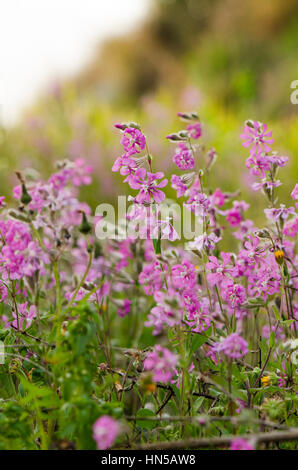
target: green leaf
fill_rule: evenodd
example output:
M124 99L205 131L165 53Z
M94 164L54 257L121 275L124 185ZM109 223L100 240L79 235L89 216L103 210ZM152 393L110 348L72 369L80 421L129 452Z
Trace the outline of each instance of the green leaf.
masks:
M210 328L202 334L195 334L193 338L191 347L190 352L190 357L192 356L194 352L200 348L203 344L207 342L211 333L211 328Z
M269 345L270 348L273 348L275 344L275 333L273 330L270 334Z
M272 305L272 308L274 313L277 320L280 321L282 320L278 309L277 309L276 305Z
M155 413L151 410L144 408L145 409L140 409L137 413L136 417L137 421L137 425L141 427L149 429L153 429L156 426L157 422L158 421L142 420L138 418L147 417L156 417Z

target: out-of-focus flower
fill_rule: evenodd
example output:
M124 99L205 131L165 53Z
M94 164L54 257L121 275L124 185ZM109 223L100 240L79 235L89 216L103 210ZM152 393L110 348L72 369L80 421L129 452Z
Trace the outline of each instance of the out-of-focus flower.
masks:
M93 425L93 437L96 443L99 450L103 450L111 448L114 443L116 438L120 431L119 425L116 420L108 416L104 415L99 418Z
M255 450L253 446L246 440L242 438L236 438L231 441L230 450Z
M186 128L190 137L194 139L198 139L201 137L202 133L202 127L200 122L195 122L197 123L193 123L189 124Z
M127 127L123 132L123 135L121 139L121 143L123 146L126 153L125 154L126 156L130 156L139 153L143 150L144 150L146 143L146 139L145 137L139 129L131 127Z
M272 131L267 131L268 128L266 124L263 124L257 121L253 121L246 124L244 128L244 132L239 136L244 140L242 145L247 148L250 147L250 153L254 155L259 153L263 151L268 152L272 151L270 145L275 141L271 138L272 136Z
M213 351L218 353L222 353L228 357L232 359L240 359L248 353L248 344L246 340L236 333L232 333L232 334L228 336L220 342L213 345Z
M148 354L144 362L144 366L145 370L154 372L153 378L154 382L169 382L175 374L175 370L177 363L177 356L170 351L166 348L161 347L160 345L156 345L153 350L153 351Z

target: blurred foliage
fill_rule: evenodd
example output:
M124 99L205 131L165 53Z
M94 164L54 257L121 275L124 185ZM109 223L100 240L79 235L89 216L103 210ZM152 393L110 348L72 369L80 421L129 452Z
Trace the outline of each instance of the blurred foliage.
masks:
M204 137L206 145L215 147L220 155L211 175L211 187L221 187L226 190L242 189L242 195L252 203L251 216L257 216L261 207L253 202L260 198L249 189L250 178L245 168L246 151L242 147L239 137L244 119L251 118L267 122L274 132L276 150L290 156L290 164L282 171L280 178L285 183L278 192L290 203L289 192L296 182L297 164L294 158L298 151L297 127L298 121L298 107L290 103L290 83L298 77L298 63L296 59L298 47L298 3L294 0L244 0L154 0L147 20L128 35L110 40L96 52L92 61L78 76L64 83L57 83L28 110L19 125L7 130L2 129L0 136L0 181L3 194L11 194L11 186L17 182L12 172L32 167L27 177L34 177L36 170L46 177L51 171L56 160L67 158L86 158L94 167L94 183L81 194L94 208L101 200L114 201L117 195L127 191L118 174L110 172L113 162L120 153L119 134L112 128L115 122L131 120L140 122L148 138L149 147L154 158L153 167L168 173L173 169L172 156L175 148L165 140L165 134L178 129L179 124L175 117L178 110L198 110L204 125Z

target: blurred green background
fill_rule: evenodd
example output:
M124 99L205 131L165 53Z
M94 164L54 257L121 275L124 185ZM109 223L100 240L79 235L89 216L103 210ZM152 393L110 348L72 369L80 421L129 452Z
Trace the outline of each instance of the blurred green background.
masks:
M145 22L138 24L135 30L123 37L119 35L100 48L89 65L71 80L53 84L50 90L28 109L18 126L7 129L2 127L0 137L0 174L1 194L10 195L16 181L13 171L31 167L45 177L50 174L56 160L67 158L73 159L82 157L94 166L94 183L81 191L82 195L93 208L102 201L114 201L117 194L123 194L127 189L117 174L111 172L112 163L121 151L118 132L112 128L115 122L132 120L140 123L147 136L155 170L162 170L169 175L173 169L172 158L174 147L164 138L168 133L179 129L180 124L176 116L177 111L197 110L204 125L204 139L207 147L216 147L218 159L210 178L210 184L213 189L219 186L225 190L232 191L240 188L242 194L252 205L249 216L263 218L261 197L250 190L251 177L245 167L246 150L241 146L240 135L244 120L250 118L265 122L274 130L275 150L291 158L287 168L281 170L280 178L284 183L278 192L287 204L291 201L289 194L297 180L298 128L298 106L291 103L291 82L298 79L298 2L293 0L153 0L150 13Z

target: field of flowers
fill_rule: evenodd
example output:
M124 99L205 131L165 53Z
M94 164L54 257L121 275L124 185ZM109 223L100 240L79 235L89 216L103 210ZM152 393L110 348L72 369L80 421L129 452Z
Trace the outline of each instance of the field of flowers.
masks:
M55 170L48 179L42 179L31 170L17 171L18 184L11 193L1 197L0 234L1 309L0 324L1 355L0 376L0 449L205 449L210 448L240 450L266 449L296 449L298 440L297 413L298 320L296 239L298 224L295 208L298 204L298 185L281 188L283 167L290 163L288 157L277 153L271 130L262 122L247 120L236 144L247 149L247 159L240 162L249 182L258 222L246 217L250 204L242 199L240 191L225 191L213 183L212 174L228 171L217 159L217 151L204 140L204 128L197 113L179 113L173 131L162 144L151 140L141 125L134 122L115 124L121 138L122 156L115 154L106 183L116 199L119 186L112 184L120 175L123 187L118 193L129 195L130 206L125 218L130 227L129 235L121 238L119 226L113 236L103 237L105 218L80 199L80 189L92 183L92 166L81 158L58 161ZM164 218L162 209L169 193L201 228L193 239L187 241L177 228L174 212ZM158 161L158 145L168 145L172 162ZM286 205L279 198L279 191L288 192ZM235 246L234 252L223 250L226 246Z

